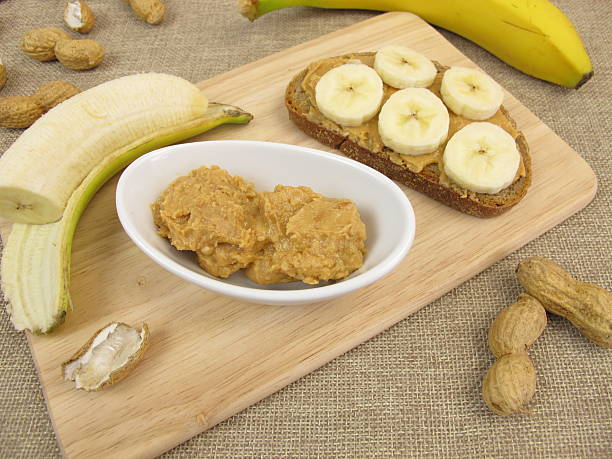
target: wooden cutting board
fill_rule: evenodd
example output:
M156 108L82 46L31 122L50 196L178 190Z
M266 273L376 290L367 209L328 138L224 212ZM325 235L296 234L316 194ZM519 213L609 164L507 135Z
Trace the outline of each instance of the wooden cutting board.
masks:
M114 204L115 178L100 191L85 213L77 231L73 253L72 297L74 305L64 325L49 337L28 337L59 443L66 457L154 457L225 419L319 367L399 321L569 217L591 201L596 191L596 177L579 155L508 93L505 103L532 147L534 182L524 201L504 215L488 221L464 215L407 189L416 213L417 231L414 246L402 264L386 278L365 289L330 302L303 306L267 306L246 304L213 294L183 281L154 264L130 242L117 221ZM209 99L238 105L256 115L248 127L222 127L198 139L250 139L282 142L327 149L304 135L289 122L283 104L284 89L291 76L312 60L349 52L374 50L388 43L406 44L445 64L473 65L470 61L420 18L406 13L390 13L376 17L200 83ZM151 345L142 364L122 383L96 394L77 391L61 379L59 365L86 341L93 332L114 319L137 325L146 320L151 330Z

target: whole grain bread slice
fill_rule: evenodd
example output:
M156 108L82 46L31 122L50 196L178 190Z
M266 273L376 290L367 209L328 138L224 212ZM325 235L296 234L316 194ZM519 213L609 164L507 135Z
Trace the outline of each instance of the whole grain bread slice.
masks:
M467 214L480 217L494 217L510 209L524 197L531 183L532 169L528 145L523 134L516 128L516 124L502 105L498 118L506 119L513 128L517 146L522 158L522 172L511 185L497 194L488 194L469 191L446 179L441 181L440 163L429 164L419 171L413 171L401 162L392 160L394 152L386 147L374 150L363 140L351 134L349 130L338 125L329 120L323 120L312 97L307 93L302 84L309 71L310 65L295 76L286 88L285 102L290 118L301 130L321 143L339 150L344 154L377 170L389 177L444 204ZM353 54L329 58L337 61L359 59L364 63L371 62L375 53L355 53ZM440 75L448 68L434 62ZM327 60L322 60L315 64L323 63Z

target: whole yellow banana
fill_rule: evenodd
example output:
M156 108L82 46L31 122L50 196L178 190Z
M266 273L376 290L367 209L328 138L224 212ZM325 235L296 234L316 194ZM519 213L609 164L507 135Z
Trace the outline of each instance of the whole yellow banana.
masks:
M387 11L406 11L416 14L428 22L456 33L476 43L513 67L531 76L567 87L577 88L584 84L593 74L592 65L579 36L569 19L556 7L547 0L238 0L239 11L251 21L271 11L292 6L306 6L335 9L361 9Z

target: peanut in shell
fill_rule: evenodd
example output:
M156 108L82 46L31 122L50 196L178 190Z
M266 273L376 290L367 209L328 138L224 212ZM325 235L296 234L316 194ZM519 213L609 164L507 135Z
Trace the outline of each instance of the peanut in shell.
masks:
M599 346L612 348L612 294L602 287L574 279L571 275L551 260L541 257L530 257L520 262L517 271L518 280L527 292L540 301L546 310L567 319L574 325L589 339Z
M30 97L24 96L15 96L13 97L4 97L0 98L0 126L8 128L26 128L35 122L44 112L42 108Z
M163 20L165 12L165 7L161 0L127 0L134 13L139 17L148 23L153 25L158 24Z
M54 49L58 41L63 40L72 40L71 35L63 30L56 27L46 27L32 30L23 35L21 40L20 47L23 52L30 57L36 60L43 61L48 61L55 60L56 57Z
M0 89L1 89L5 86L7 79L5 66L3 64L1 58L0 60Z
M536 384L536 373L532 361L526 353L505 354L493 364L484 377L482 391L483 398L488 407L495 413L501 415L508 415L516 413L531 413L526 407L535 394Z
M526 294L520 294L518 300L513 304L502 310L497 316L491 325L488 332L488 341L491 352L498 358L506 354L515 353L526 352L531 345L535 342L542 333L547 323L546 311L538 300L531 296Z
M55 53L57 58L61 64L68 68L76 70L88 70L96 67L102 62L104 55L104 49L96 41L88 39L80 40L60 40L55 47Z
M69 82L63 81L52 81L41 86L37 92L32 96L37 104L46 112L63 101L81 92L79 88Z

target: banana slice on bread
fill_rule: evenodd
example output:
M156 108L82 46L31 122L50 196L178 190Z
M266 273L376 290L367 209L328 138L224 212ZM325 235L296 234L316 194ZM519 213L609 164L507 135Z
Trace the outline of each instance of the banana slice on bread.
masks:
M382 48L377 52L374 61L373 67L387 85L399 89L403 89L411 87L426 88L432 84L437 74L437 70L433 63L425 56L409 48L395 45L390 45Z
M480 70L456 66L447 70L444 74L441 86L441 93L444 103L456 114L472 120L485 120L491 118L499 109L503 100L503 92L500 86L490 77Z
M399 153L410 155L420 155L435 152L447 138L449 127L449 115L447 109L441 100L426 88L408 88L395 92L383 106L380 112L378 122L379 134L384 145Z
M443 157L444 170L448 177L458 184L469 190L482 193L495 194L507 187L514 181L520 162L520 155L513 137L501 127L488 122L475 122L466 126L454 134L447 143Z
M342 126L358 126L372 119L378 112L383 96L383 83L376 71L367 65L349 63L331 69L321 77L315 88L317 108L323 115Z

